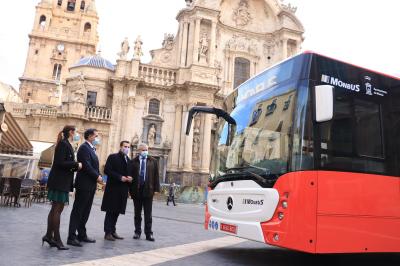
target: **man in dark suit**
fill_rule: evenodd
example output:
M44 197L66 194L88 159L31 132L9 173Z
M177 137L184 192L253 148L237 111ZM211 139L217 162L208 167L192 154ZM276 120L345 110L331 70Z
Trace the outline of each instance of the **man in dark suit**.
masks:
M96 150L95 146L100 143L96 129L89 129L84 132L85 141L79 148L77 154L77 160L82 163L82 169L77 173L75 181L75 199L71 213L69 228L69 234L67 244L80 247L82 246L80 242L95 243L95 240L88 237L86 231L86 224L88 220L97 186L97 182L101 182L102 180L99 169L99 161L95 152ZM78 232L78 237L75 233Z
M130 152L130 144L127 140L120 143L120 151L117 153L109 155L105 167L105 174L107 174L108 178L105 190L101 207L101 210L106 212L104 224L105 240L114 241L117 239L124 239L116 233L116 225L119 214L125 214L130 183L132 182L132 178L128 176L128 169L127 167L130 160L128 156Z
M139 239L142 231L141 226L142 216L141 218L142 208L144 211L144 231L146 236L146 240L151 241L155 241L152 230L152 207L153 197L155 193L158 194L160 190L158 163L156 159L148 155L148 146L145 144L140 144L138 148L140 153L137 157L133 159L128 168L128 173L133 179L130 189L130 193L134 203L135 212L134 216L135 222L135 230L134 239Z

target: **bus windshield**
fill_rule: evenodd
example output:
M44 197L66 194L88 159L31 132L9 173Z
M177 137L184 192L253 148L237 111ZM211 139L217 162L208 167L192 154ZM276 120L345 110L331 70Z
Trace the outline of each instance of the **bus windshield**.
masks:
M236 125L221 122L217 132L215 145L217 148L213 155L214 169L214 177L221 177L242 170L266 178L276 178L289 171L289 162L291 150L293 121L297 95L296 82L290 81L298 70L294 70L295 60L291 60L271 69L249 81L227 98L226 105L234 107L229 114L236 120Z

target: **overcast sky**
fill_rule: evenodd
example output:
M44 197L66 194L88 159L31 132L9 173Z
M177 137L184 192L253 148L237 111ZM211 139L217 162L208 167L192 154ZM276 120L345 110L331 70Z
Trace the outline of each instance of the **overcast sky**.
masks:
M312 50L362 66L390 74L400 76L400 0L292 0L288 2L298 7L296 14L305 27L305 41L302 46L303 50ZM122 40L127 36L133 48L132 41L140 34L144 43L145 56L143 61L149 61L148 50L160 48L164 33L176 33L178 25L176 19L177 12L186 5L184 0L96 0L100 20L99 25L100 48L104 57L114 62ZM13 0L3 1L0 11L0 81L19 87L18 77L22 75L24 68L28 45L28 35L32 28L35 12L35 7L39 0Z

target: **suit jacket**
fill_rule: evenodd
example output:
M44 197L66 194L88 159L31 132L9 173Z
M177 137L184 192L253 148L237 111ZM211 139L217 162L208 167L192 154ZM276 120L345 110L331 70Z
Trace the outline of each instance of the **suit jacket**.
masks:
M121 181L122 176L128 176L128 163L130 163L130 159L121 152L109 155L105 167L105 173L108 177L102 202L101 209L103 211L124 214L126 209L129 188L131 183ZM127 160L124 159L127 158Z
M75 160L75 156L73 148L68 140L63 139L56 145L55 150L53 162L49 175L47 185L49 189L57 190L65 192L73 191L73 180L74 172L78 170L78 164Z
M97 156L95 152L89 144L86 141L79 147L77 155L78 162L82 162L82 169L77 173L75 181L75 188L78 189L90 191L96 190L97 186L97 179L100 174L99 167L99 161Z
M154 192L160 192L159 171L158 167L158 163L156 159L148 155L146 163L146 173L143 197L153 197ZM140 165L139 156L136 156L131 162L128 167L129 176L133 177L133 181L130 190L130 194L133 200L134 199L139 196L139 177Z

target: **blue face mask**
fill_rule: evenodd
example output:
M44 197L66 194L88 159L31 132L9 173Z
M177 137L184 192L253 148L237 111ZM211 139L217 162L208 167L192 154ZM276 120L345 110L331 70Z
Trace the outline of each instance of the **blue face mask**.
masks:
M148 151L143 151L140 153L141 157L146 158L147 158L148 154Z
M81 141L80 140L80 136L77 132L75 135L74 133L73 140L75 142Z
M101 142L99 138L95 138L95 139L92 143L93 146L97 146L100 145Z

